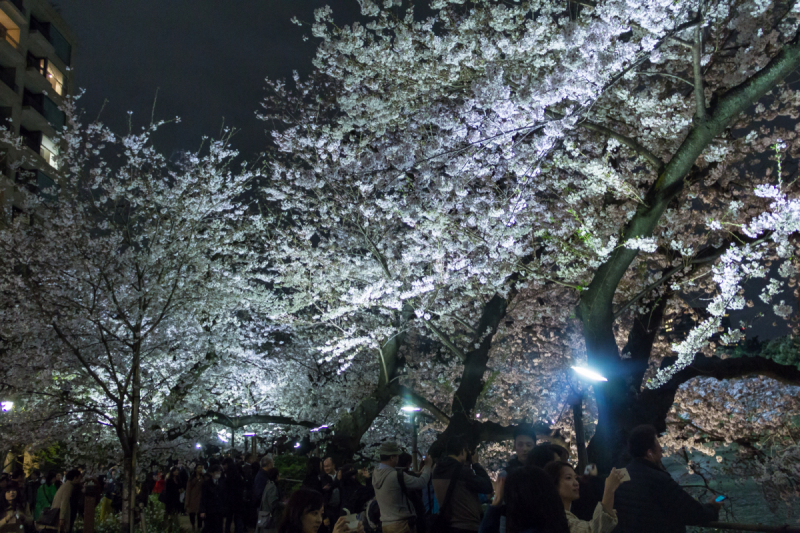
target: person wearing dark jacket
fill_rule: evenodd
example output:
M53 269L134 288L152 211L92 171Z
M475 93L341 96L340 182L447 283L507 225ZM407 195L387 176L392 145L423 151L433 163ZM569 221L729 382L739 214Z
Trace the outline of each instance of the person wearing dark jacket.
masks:
M274 467L274 462L271 455L266 455L260 459L260 467L254 479L251 492L251 502L256 509L260 506L263 493L268 483L268 471Z
M339 472L340 487L342 504L342 508L347 510L352 514L358 514L365 510L366 503L373 498L375 494L371 478L368 471L365 472L366 482L366 486L362 485L357 478L358 473L353 465L344 465Z
M243 498L245 487L244 481L235 462L232 458L227 458L223 464L228 502L228 513L225 524L225 531L229 533L231 524L235 524L235 533L244 533L244 516L246 509L245 503Z
M453 437L448 442L446 448L447 457L442 458L437 464L432 476L434 489L439 503L444 527L448 533L474 533L478 531L481 523L481 504L479 498L479 494L489 494L493 492L492 482L484 468L478 464L477 456L471 458L466 441L460 437ZM451 481L456 478L456 485L449 502L446 498Z
M322 493L323 491L323 487L321 479L322 467L322 461L316 457L309 457L308 464L307 473L302 483L302 486L316 491Z
M200 516L205 522L204 533L223 533L223 521L228 511L227 501L228 497L225 481L222 477L222 469L217 463L209 468L209 479L203 483L202 494L200 508Z
M185 491L181 487L180 475L178 467L172 467L165 483L165 487L159 497L161 502L165 504L165 518L166 522L178 526L178 516L182 511L183 506L179 496Z
M528 455L536 444L536 437L535 432L532 426L528 424L521 424L515 427L513 435L514 439L514 447L516 454L507 462L506 471L509 474L515 470L524 466L526 462Z
M707 504L701 504L681 488L679 484L661 466L662 449L658 441L656 429L652 426L644 425L632 429L629 439L629 450L633 460L626 466L631 481L622 484L617 491L615 505L619 522L616 533L685 533L687 525L701 526L717 519L721 504L714 502Z

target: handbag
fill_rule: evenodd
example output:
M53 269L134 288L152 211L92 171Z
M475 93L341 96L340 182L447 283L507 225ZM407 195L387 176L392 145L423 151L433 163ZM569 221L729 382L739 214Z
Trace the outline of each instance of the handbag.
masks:
M56 528L59 526L60 516L60 508L51 508L43 511L39 519L36 523L41 526L46 527L52 528Z

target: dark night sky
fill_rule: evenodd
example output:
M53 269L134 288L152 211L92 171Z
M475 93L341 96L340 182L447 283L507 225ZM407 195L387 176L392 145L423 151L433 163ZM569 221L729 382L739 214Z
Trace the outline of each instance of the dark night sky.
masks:
M326 4L332 5L336 22L350 23L358 12L357 0L165 0L55 0L57 6L79 41L74 63L77 87L87 90L79 105L87 111L87 120L95 118L104 101L109 100L100 119L120 133L126 131L128 111L133 111L135 128L149 124L153 100L158 87L157 120L181 116L181 124L166 126L156 138L157 148L169 155L173 150L197 149L202 135L217 135L224 116L225 124L242 130L233 143L247 156L260 151L266 143L265 124L254 117L263 96L264 78L288 78L295 69L304 74L310 72L316 39L302 40L302 35L311 33L308 26L300 27L289 22L293 15L306 22L313 21L313 10Z

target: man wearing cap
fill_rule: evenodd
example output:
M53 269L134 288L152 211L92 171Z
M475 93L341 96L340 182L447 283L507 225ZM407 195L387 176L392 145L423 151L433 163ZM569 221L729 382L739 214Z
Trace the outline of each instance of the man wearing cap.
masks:
M372 481L381 515L382 532L387 533L416 533L416 517L413 504L401 486L400 481L401 475L405 486L405 490L420 490L427 486L431 475L432 457L426 457L422 471L419 477L412 476L396 469L399 457L403 452L395 442L388 441L382 444L379 451L380 457L380 462L373 474Z

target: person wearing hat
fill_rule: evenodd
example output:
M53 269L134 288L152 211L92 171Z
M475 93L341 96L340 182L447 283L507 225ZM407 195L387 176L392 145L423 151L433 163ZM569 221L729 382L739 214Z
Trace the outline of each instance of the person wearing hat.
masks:
M397 443L389 441L382 444L379 451L381 461L373 473L372 482L378 504L380 509L382 529L383 533L416 533L416 516L413 505L407 495L408 490L420 490L427 486L431 475L432 458L428 456L425 460L424 465L419 477L412 476L396 469L399 457L403 452ZM401 475L403 486L401 487Z

